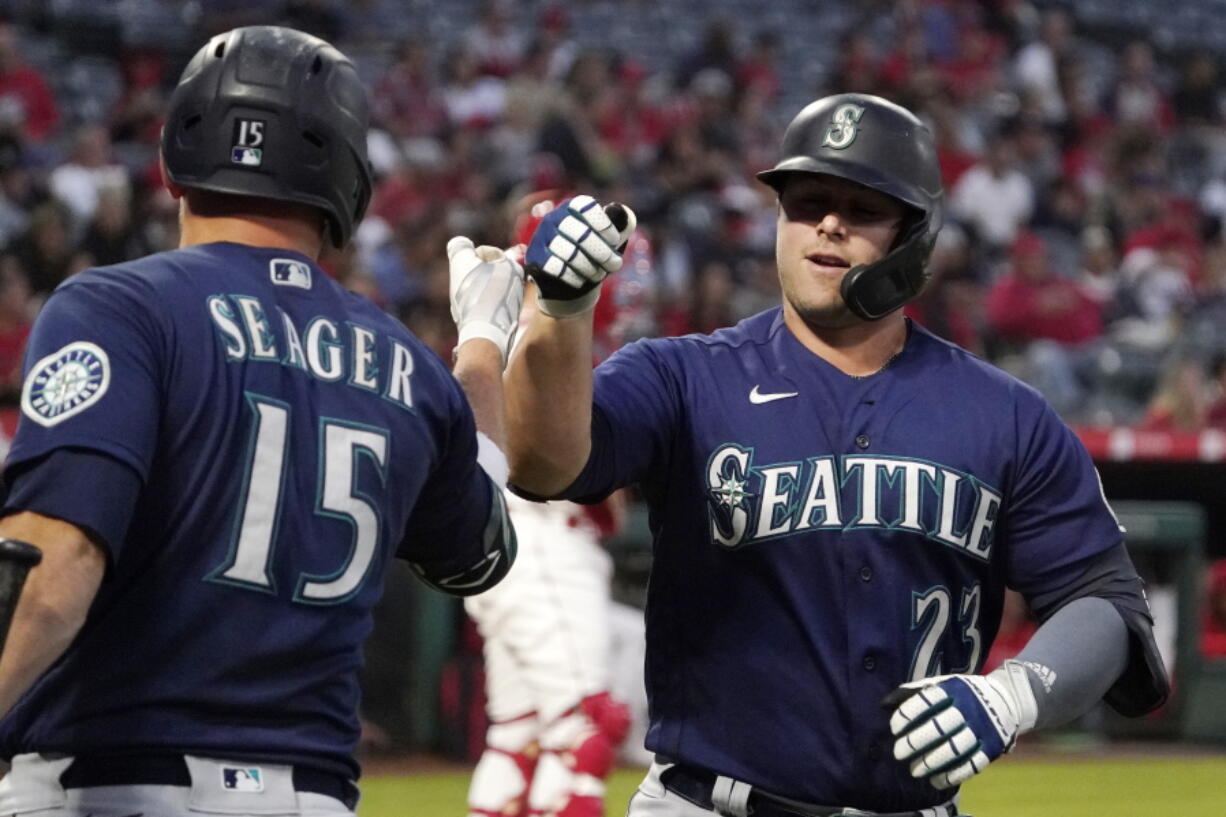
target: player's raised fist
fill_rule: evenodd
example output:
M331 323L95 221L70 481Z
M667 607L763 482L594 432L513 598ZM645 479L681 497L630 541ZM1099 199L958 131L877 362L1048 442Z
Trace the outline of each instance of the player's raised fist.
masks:
M517 328L524 295L523 269L500 249L490 246L475 247L468 237L456 236L449 241L447 247L450 269L450 296L451 312L458 329L457 349L470 339L483 338L494 343L500 350L504 366Z
M988 675L943 675L903 684L882 702L891 711L890 728L895 738L894 755L897 760L908 763L913 777L926 779L938 789L955 787L982 771L994 760L1012 749L1019 735L1033 728L1037 717L1037 704L1024 667L1018 662L1006 661L1004 665Z
M581 195L564 201L544 218L534 234L525 254L525 269L540 288L539 306L543 313L559 318L582 314L593 308L599 296L599 286L606 276L620 269L622 262L621 250L637 225L633 210L621 204L602 205L589 196Z

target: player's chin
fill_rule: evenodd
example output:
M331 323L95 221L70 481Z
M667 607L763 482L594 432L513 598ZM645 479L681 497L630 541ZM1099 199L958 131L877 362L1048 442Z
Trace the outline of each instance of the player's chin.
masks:
M812 327L822 329L836 329L845 328L859 324L863 321L850 310L841 295L836 294L820 302L802 299L794 299L791 303L797 314L806 324Z

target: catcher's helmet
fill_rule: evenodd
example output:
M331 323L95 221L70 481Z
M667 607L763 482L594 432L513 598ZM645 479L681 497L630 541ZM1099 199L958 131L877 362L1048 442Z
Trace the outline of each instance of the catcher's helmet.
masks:
M825 97L806 106L789 124L783 138L782 157L774 168L757 174L760 180L781 192L788 177L794 173L828 174L849 180L889 195L909 206L911 214L904 220L892 250L880 261L852 268L844 278L840 289L849 308L863 319L875 320L897 309L920 292L928 278L926 266L942 222L942 184L933 135L911 111L878 96L849 93Z
M324 211L332 244L340 248L348 242L370 199L372 182L366 144L369 114L367 94L351 61L324 40L289 28L252 25L217 35L198 51L186 67L171 98L160 147L171 182L186 188L301 203Z

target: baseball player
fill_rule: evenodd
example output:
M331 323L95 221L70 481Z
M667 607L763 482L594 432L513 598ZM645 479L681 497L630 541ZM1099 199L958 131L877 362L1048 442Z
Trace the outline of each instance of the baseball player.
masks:
M488 726L485 749L475 769L468 793L469 817L504 817L515 814L599 817L604 814L605 782L630 725L630 710L610 694L610 596L611 560L599 540L616 526L611 502L594 507L598 514L570 502L534 503L511 495L507 506L518 536L517 569L492 591L465 600L465 608L483 636ZM529 241L543 217L556 207L556 201L539 195L529 211L519 218L514 233L518 251ZM521 322L533 313L531 290L522 315Z
M523 294L519 268L496 251L478 250L464 238L451 243L453 310L467 319L453 377L421 342L364 298L345 292L315 264L324 242L344 247L367 206L371 185L366 153L367 98L352 62L324 41L284 27L249 27L215 36L190 61L170 101L161 147L167 185L181 203L181 248L75 276L50 296L30 336L19 428L2 473L6 490L0 536L24 539L43 550L43 564L31 570L0 664L0 752L13 766L0 786L0 814L352 814L357 798L357 668L385 570L393 555L408 560L424 583L463 596L491 586L507 572L516 548L502 495L500 368Z
M630 815L955 815L958 786L1011 748L1021 733L1070 720L1103 698L1127 716L1148 712L1163 702L1168 691L1144 595L1091 462L1078 440L1035 391L905 319L900 308L924 286L926 263L941 222L942 193L932 134L912 113L880 97L844 93L810 103L787 127L780 163L759 177L779 193L777 257L783 304L711 335L639 341L626 347L589 374L590 314L604 277L618 269L630 211L576 196L546 218L526 253L526 269L541 288L540 310L507 369L506 394L511 481L526 494L590 501L637 482L649 506L655 558L648 596L646 677L652 722L645 742L658 758L630 805ZM1022 592L1043 624L1017 658L985 676L978 673L998 626L1005 587Z

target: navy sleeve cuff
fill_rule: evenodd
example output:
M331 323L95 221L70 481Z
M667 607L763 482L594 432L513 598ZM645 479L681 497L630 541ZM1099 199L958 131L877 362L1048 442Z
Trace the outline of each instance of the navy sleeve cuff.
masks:
M127 534L133 510L142 487L141 479L133 468L112 457L91 450L70 448L55 450L45 456L10 467L4 474L5 497L3 515L27 511L62 520L78 527L106 550L112 562L118 557Z

